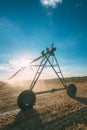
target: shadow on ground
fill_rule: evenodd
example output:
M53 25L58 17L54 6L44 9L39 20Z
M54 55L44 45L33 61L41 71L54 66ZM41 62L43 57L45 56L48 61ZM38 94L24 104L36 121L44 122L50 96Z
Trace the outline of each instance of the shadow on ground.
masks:
M83 97L75 97L75 101L76 100L86 105L87 105L87 98Z
M40 130L43 126L42 121L39 114L35 109L30 109L32 110L24 111L20 111L15 118L14 122L13 123L8 125L9 126L5 126L2 130L38 130L38 127Z
M73 112L66 114L65 112L65 115L60 116L54 120L50 122L49 121L46 125L46 129L44 130L86 130L87 128L87 107L84 107L79 110L77 110Z
M39 113L34 109L33 109L26 111L20 111L15 118L14 122L13 123L8 125L9 126L5 126L2 130L84 130L86 126L87 129L87 106L84 106L84 107L77 110L72 110L72 112L69 112L69 108L67 104L68 110L68 111L63 114L59 115L56 115L56 116L55 120L52 115L51 113L51 116L48 112L47 114L45 113L41 114ZM77 97L75 99L87 105L87 98ZM43 120L45 120L44 124L43 121ZM49 120L50 119L52 120Z

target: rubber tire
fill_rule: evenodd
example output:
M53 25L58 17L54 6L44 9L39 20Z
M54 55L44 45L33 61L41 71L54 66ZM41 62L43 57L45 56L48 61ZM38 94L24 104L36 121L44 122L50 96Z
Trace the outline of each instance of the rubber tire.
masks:
M67 92L68 96L72 97L70 98L75 98L77 91L77 89L75 85L74 84L70 84L67 88Z
M33 105L35 105L36 97L36 96L34 92L30 90L26 90L24 91L18 96L17 103L20 109L23 110L27 110L33 108Z

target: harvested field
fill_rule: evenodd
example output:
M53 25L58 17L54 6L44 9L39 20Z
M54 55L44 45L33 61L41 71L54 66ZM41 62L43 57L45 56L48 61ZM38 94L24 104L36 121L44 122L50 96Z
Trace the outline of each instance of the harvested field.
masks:
M26 111L21 111L18 107L16 102L18 97L19 93L26 89L28 89L28 83L24 83L25 85L25 87L16 86L9 84L5 84L1 82L0 83L0 130L87 130L87 79L86 77L82 78L84 77L80 78L74 78L66 79L68 83L69 83L73 82L77 87L77 94L75 99L70 98L67 94L65 89L62 90L62 89L58 91L53 93L49 93L38 95L36 97L36 103L33 109ZM36 86L36 88L40 85L41 91L45 89L46 91L46 85L48 89L53 88L51 87L56 86L56 88L63 88L61 84L57 83L57 80L55 79L53 80L40 81L40 84L38 83ZM43 82L45 86L45 88L44 89Z

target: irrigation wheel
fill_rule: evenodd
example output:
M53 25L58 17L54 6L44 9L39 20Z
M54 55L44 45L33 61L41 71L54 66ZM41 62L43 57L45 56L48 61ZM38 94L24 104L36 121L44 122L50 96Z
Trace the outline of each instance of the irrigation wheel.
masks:
M67 88L67 93L71 98L75 98L77 91L77 89L75 85L74 84L70 84Z
M27 110L32 108L35 103L36 99L36 96L34 92L30 90L26 90L24 91L18 96L17 103L19 107L20 108L22 109L20 110Z

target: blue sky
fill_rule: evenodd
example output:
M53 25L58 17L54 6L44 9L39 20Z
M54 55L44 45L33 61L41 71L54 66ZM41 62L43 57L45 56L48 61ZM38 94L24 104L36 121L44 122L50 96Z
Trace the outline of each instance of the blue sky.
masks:
M26 60L26 58L32 59L37 57L40 56L40 52L47 47L50 47L53 41L57 49L56 54L56 56L58 60L61 67L63 73L65 77L68 76L87 76L87 0L0 0L0 77L8 77L20 67L20 61Z

